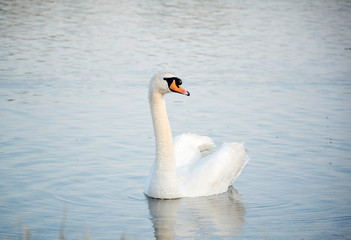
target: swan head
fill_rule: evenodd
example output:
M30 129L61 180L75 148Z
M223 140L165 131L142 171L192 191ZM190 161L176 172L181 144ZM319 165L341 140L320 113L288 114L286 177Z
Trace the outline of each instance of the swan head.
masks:
M153 76L150 82L149 87L149 91L150 93L154 92L158 92L162 94L163 95L171 92L175 92L189 96L191 94L179 85L182 85L182 80L171 73L158 73Z

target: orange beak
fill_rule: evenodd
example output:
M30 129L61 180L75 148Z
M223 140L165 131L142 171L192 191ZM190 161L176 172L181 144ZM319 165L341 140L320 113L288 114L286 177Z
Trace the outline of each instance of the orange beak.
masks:
M174 79L173 81L169 87L171 91L175 92L189 96L190 96L190 93L183 88L179 85L177 86L176 82Z

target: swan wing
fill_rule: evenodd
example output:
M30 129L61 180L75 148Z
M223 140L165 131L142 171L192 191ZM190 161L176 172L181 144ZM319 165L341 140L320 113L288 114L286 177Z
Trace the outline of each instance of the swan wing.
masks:
M192 197L210 195L222 193L227 191L229 186L231 186L240 174L247 161L244 145L240 143L224 143L219 150L199 161L198 161L186 169L182 168L179 172L180 176L179 181L180 189L182 189L182 196Z
M189 166L194 164L205 156L211 153L216 146L212 139L206 136L201 136L194 134L189 133L185 134L182 134L174 138L174 148L176 163L177 168L185 166Z

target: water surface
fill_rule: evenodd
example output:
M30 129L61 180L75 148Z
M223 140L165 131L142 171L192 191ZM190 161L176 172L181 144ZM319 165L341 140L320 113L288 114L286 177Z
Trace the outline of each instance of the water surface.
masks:
M1 1L0 9L0 239L24 239L29 232L32 239L117 239L123 236L133 239L351 239L351 50L351 5L349 1L215 1L121 1ZM144 198L142 191L154 157L154 139L147 97L147 88L150 77L157 71L172 71L180 77L191 96L167 95L168 112L174 134L189 132L211 136L219 146L224 141L245 142L251 160L228 193L216 196L165 201Z

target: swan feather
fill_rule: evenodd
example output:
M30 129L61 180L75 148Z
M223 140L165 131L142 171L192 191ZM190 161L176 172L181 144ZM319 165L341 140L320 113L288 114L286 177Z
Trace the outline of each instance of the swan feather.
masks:
M170 199L184 197L193 197L213 195L226 192L240 174L248 160L245 150L244 144L232 142L233 143L223 143L219 149L215 151L216 146L213 140L209 137L189 133L180 135L173 139L165 105L164 95L171 92L177 92L188 96L191 94L181 87L182 81L170 73L161 73L155 75L151 80L149 86L149 101L154 128L156 148L156 157L154 162L147 182L144 191L147 196L155 198Z

